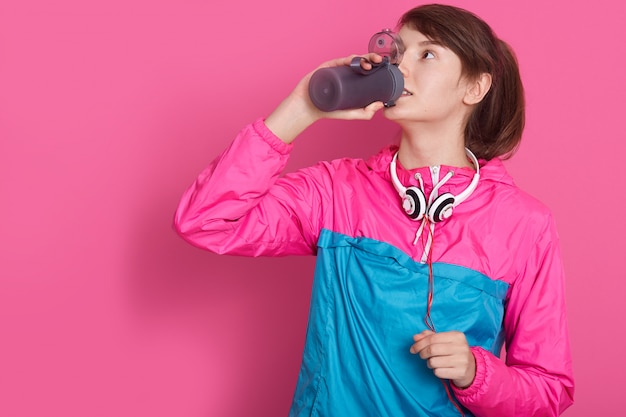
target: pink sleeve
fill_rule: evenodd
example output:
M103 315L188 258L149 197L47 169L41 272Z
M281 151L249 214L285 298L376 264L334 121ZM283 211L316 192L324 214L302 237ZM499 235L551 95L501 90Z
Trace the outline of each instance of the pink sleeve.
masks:
M557 416L573 403L574 389L566 314L564 279L558 238L552 217L542 232L523 273L512 286L505 313L504 326L506 334L506 363L489 352L477 347L471 348L476 359L477 371L474 382L466 389L453 388L456 398L478 417Z
M307 185L305 177L288 181L279 177L287 162L292 146L284 143L267 128L261 119L242 130L229 147L206 168L182 197L174 217L174 225L178 233L191 244L216 253L251 256L267 255L272 256L313 254L319 233L319 204L313 204L321 197L312 197L317 190Z

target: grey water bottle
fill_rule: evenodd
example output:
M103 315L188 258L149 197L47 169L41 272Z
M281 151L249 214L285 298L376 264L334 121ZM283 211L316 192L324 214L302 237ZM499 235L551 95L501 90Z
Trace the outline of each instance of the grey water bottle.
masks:
M361 68L360 58L356 57L350 66L323 68L316 71L312 76L309 83L309 95L316 107L325 112L343 109L362 108L376 101L382 101L387 106L392 106L402 93L404 88L403 76L397 66L384 61L382 65L375 66L370 70L366 71Z
M384 57L381 64L373 64L370 70L363 69L361 65L363 58L355 57L349 66L322 68L314 72L309 83L309 96L316 107L323 111L330 111L364 107L376 101L381 101L387 106L393 106L395 101L401 96L404 88L404 79L403 75L397 66L401 60L404 47L399 37L388 28L372 36L369 43L369 52L378 54Z

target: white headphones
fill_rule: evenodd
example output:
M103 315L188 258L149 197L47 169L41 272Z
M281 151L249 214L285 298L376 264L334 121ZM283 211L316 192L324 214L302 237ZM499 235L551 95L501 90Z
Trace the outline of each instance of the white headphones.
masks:
M429 203L427 205L425 194L423 190L423 184L421 189L415 186L404 187L399 181L396 170L396 162L398 154L396 151L390 164L391 181L402 199L402 206L408 217L415 221L419 221L425 216L433 223L440 222L450 217L454 208L469 197L476 188L480 177L479 172L480 167L477 158L469 149L465 148L467 154L474 166L476 171L468 187L462 192L456 196L448 192L442 194L437 196L438 188L446 182L452 175L452 170L448 173L446 178L435 185L432 191Z

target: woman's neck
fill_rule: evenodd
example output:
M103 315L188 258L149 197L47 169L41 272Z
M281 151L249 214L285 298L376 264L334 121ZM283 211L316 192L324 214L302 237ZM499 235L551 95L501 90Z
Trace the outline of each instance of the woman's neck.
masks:
M403 129L401 138L398 158L402 166L407 169L411 169L428 166L443 165L462 167L474 167L468 159L465 151L464 138L463 134L453 129L441 129L437 130L433 129Z

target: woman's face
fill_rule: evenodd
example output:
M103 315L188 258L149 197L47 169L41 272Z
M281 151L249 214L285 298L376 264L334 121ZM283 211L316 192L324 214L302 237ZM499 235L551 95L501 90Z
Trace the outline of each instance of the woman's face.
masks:
M449 49L438 43L433 41L414 29L404 26L398 33L406 49L399 67L404 76L405 90L403 94L396 102L396 106L385 109L385 115L388 119L396 121L401 124L410 124L414 122L427 123L463 123L470 107L464 104L464 99L468 86L466 78L462 76L462 65L458 56Z

